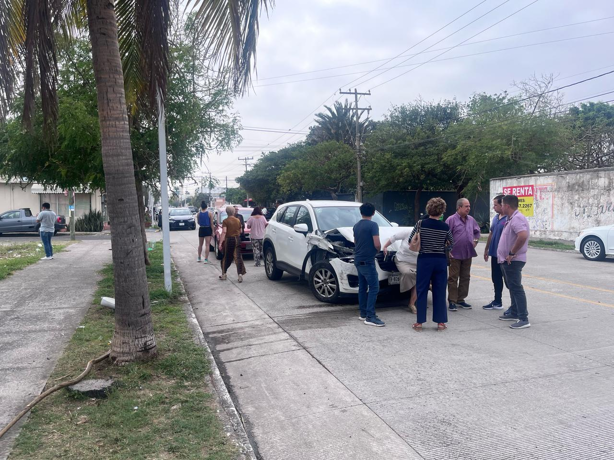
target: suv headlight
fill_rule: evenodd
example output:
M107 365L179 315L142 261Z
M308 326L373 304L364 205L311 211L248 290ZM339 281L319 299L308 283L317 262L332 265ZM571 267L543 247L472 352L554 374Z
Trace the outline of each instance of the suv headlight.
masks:
M194 222L194 218L191 218L187 220L190 222Z

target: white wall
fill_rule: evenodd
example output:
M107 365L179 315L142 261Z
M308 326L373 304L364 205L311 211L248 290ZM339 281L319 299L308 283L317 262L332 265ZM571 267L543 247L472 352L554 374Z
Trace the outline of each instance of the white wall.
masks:
M522 176L492 179L490 183L490 191L491 199L502 192L503 188L520 185L533 185L535 190L534 203L534 217L528 217L532 236L544 238L574 240L582 230L591 227L614 224L614 167L581 171L575 171L544 175Z
M37 214L40 210L40 206L41 204L39 195L31 193L32 185L28 185L23 191L20 184L12 183L7 184L3 182L0 182L0 212L22 208L30 208L33 214Z

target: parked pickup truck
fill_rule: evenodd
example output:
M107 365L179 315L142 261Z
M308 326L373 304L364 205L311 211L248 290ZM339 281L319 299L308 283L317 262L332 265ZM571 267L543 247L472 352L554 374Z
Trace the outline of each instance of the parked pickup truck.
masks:
M40 225L36 220L36 216L34 216L29 208L23 208L9 211L0 214L0 236L2 233L25 232L38 232ZM66 228L65 216L57 216L54 235L58 231Z

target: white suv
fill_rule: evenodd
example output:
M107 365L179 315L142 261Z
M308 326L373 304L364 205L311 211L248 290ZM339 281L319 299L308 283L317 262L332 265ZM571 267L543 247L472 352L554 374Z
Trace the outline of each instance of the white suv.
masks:
M264 240L265 271L269 280L279 280L285 271L308 281L314 295L319 301L335 303L342 294L358 294L358 275L353 262L354 246L353 226L361 219L359 208L361 203L338 201L311 201L290 202L279 207L268 223ZM400 276L391 258L401 242L396 241L390 248L389 256L385 258L382 252L378 253L376 267L381 287L400 284ZM380 226L380 239L383 245L391 235L400 230L396 223L391 223L377 211L372 220Z

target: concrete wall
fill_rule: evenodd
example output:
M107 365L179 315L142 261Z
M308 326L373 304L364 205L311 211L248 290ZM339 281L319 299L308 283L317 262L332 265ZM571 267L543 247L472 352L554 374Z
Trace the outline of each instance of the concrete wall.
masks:
M534 185L534 215L528 218L530 223L532 236L544 238L572 240L576 238L581 230L586 228L614 224L614 167L597 169L541 175L522 176L492 179L490 183L490 191L491 199L502 191L504 187L521 186Z
M22 208L30 208L33 214L39 213L41 203L39 195L31 193L32 185L28 185L25 190L21 188L20 184L16 183L10 183L0 182L0 212Z

